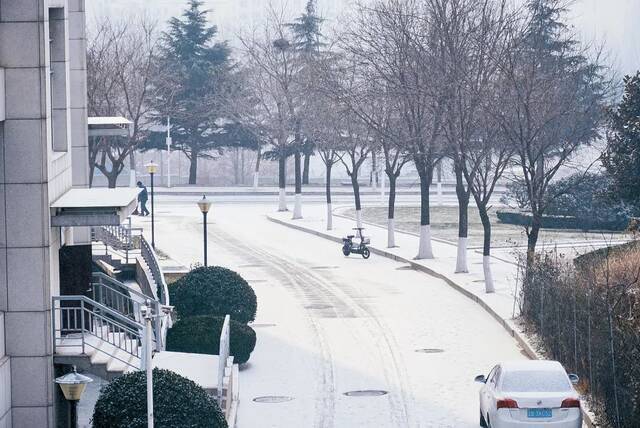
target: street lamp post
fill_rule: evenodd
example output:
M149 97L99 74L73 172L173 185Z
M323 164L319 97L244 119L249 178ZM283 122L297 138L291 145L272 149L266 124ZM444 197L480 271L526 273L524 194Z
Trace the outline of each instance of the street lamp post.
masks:
M153 378L152 355L153 352L152 347L152 321L154 316L153 314L150 300L147 300L145 305L140 308L142 316L145 321L145 338L144 363L146 372L147 406L147 412L148 428L154 428L154 415L153 411L154 407L153 400Z
M69 422L68 426L71 428L75 428L78 426L77 405L88 383L92 382L92 379L86 376L77 373L75 365L73 368L73 372L67 374L63 376L56 378L55 381L60 387L66 400L69 402Z
M151 193L151 240L152 246L155 250L155 237L154 222L155 224L154 217L154 176L157 171L157 165L152 161L146 165L147 171L150 175Z
M203 197L198 203L199 208L203 215L203 231L204 253L204 266L206 267L208 266L207 255L207 215L209 211L211 206L211 202L206 197L204 194Z

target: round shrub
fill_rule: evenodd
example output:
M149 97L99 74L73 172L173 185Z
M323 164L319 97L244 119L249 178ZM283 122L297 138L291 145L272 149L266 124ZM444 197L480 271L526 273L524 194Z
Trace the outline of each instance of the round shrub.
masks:
M153 369L153 385L154 415L155 425L159 427L187 427L198 428L202 427L227 428L227 423L215 400L202 388L192 381L168 370ZM143 370L123 375L114 380L102 389L94 410L92 423L94 428L143 428L147 426L146 385L146 374Z
M197 316L178 320L168 332L167 337L167 351L219 355L219 340L224 321L224 317L204 316ZM230 353L234 358L234 362L241 364L249 360L250 355L256 344L256 334L252 328L244 324L231 320L230 327Z
M225 268L216 266L217 267L200 267L193 270L175 282L169 289L171 304L175 306L179 318L184 318L201 315L225 316L229 314L233 320L246 324L255 319L257 307L257 298L252 288L240 275L233 271Z

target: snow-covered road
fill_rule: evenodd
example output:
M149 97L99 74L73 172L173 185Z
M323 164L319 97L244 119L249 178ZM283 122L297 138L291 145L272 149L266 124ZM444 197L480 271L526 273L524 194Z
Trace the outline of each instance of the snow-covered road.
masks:
M252 284L258 296L259 307L255 327L258 343L249 363L241 372L239 417L237 426L241 428L372 427L478 427L477 384L472 383L474 376L488 371L499 360L525 359L515 342L495 320L477 305L448 286L442 281L410 269L406 266L374 255L368 261L356 256L345 258L335 243L269 222L264 215L274 208L265 204L215 205L209 219L209 262L235 269ZM159 249L186 266L202 259L202 218L194 203L158 202L156 206L156 242ZM389 393L379 396L349 397L343 393L358 390L381 390ZM292 397L289 401L274 403L254 402L253 398L266 396ZM438 349L439 353L418 352L422 349ZM148 227L149 219L135 221Z

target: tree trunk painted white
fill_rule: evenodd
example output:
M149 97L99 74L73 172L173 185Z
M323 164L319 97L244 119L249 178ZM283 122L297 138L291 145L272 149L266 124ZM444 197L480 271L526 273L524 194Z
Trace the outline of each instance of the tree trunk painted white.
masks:
M434 259L431 241L431 236L430 225L421 225L420 227L419 250L416 259Z
M356 220L357 226L358 228L362 228L362 211L360 210L356 210Z
M303 218L302 213L302 194L297 193L295 196L294 210L293 214L292 219L301 219Z
M278 211L287 211L286 190L284 189L280 189L279 192L279 206Z
M388 218L387 235L387 241L388 239L387 247L389 248L393 248L396 246L395 243L395 220L392 218Z
M253 177L253 188L254 190L258 189L259 185L259 172L257 171L255 171Z
M469 272L467 260L467 245L468 237L458 237L457 254L456 266L455 273L467 273Z
M129 154L130 168L130 172L129 187L133 188L137 187L137 181L135 163L134 151L131 151L130 156Z
M441 182L437 182L437 202L438 206L442 206L443 204L443 193L442 184Z
M331 230L333 229L332 222L332 205L333 204L329 203L327 205L327 230Z
M485 282L485 287L486 293L491 293L495 292L494 284L492 274L490 261L492 256L483 256L483 267Z

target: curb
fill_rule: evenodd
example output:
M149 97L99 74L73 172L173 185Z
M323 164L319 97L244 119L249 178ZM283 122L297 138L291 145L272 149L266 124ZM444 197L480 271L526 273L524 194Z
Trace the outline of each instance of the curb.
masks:
M431 276L441 279L458 292L477 303L497 321L520 345L529 359L536 360L543 359L541 355L537 353L526 337L516 329L512 321L503 318L496 312L482 299L444 275L438 273L414 260L399 256L388 251L370 246L369 248L372 253L378 255L400 262L409 264L415 270L423 272ZM309 233L341 244L342 240L329 234L311 229L306 227L293 224L267 215L268 220L277 224L300 231ZM586 409L582 408L583 418L583 424L590 428L596 428L597 426Z

